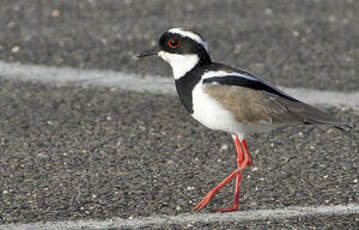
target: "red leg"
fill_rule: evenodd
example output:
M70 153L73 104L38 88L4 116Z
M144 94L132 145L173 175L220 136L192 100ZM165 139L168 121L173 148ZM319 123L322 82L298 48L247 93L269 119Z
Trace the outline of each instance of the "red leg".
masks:
M240 142L238 136L233 136L234 140L237 151L237 158L238 170L241 172L237 174L236 183L234 198L234 201L232 207L227 208L223 208L215 210L217 212L230 212L238 210L239 202L240 187L242 175L242 170L250 164L252 160L248 150L247 145L244 139ZM243 147L244 153L243 155L242 149Z
M240 168L240 166L242 163L244 159L244 155L242 150L240 141L238 137L239 136L234 135L232 136L234 141L237 153L237 168Z
M246 159L244 161L242 167L245 168L251 165L252 161L252 158L248 149L245 139L242 139L241 143L244 151L244 155Z
M239 203L240 186L242 175L241 170L240 172L236 178L236 185L234 197L234 201L232 207L226 208L222 208L214 210L216 212L229 212L236 211L238 209Z
M233 135L233 137L237 152L237 167L239 167L235 170L226 178L218 185L209 192L202 200L202 201L193 208L194 210L201 209L206 206L219 190L224 186L236 176L236 185L234 201L232 207L228 208L224 208L216 210L214 211L225 212L236 211L238 208L239 200L240 186L242 175L242 169L250 165L252 159L249 153L246 143L244 139L240 142L238 136ZM241 146L241 142L243 147L244 153L243 152Z

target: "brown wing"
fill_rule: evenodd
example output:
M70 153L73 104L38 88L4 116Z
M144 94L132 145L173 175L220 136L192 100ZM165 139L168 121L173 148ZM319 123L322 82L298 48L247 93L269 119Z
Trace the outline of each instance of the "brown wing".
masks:
M316 124L341 125L342 123L329 114L304 103L299 101L291 101L284 97L260 90L256 90L239 86L235 86L215 84L203 84L204 92L208 94L211 97L218 101L226 108L232 112L240 122L250 124L262 122L267 122L271 124Z

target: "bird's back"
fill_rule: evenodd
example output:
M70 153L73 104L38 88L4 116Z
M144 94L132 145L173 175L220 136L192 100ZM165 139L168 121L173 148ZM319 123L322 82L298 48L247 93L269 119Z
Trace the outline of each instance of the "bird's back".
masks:
M210 78L203 79L203 89L209 96L213 98L234 114L238 121L248 124L266 123L271 124L316 124L338 126L347 124L338 120L335 117L328 113L313 107L290 96L268 82L248 72L223 65L214 62L211 66L206 67L206 71L213 71L224 70L228 72L228 75L222 75L217 77L214 73ZM233 73L239 73L235 76Z

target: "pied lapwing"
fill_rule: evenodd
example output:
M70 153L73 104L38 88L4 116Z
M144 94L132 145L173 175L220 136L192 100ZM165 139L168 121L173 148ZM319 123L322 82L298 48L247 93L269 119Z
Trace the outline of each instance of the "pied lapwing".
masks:
M237 168L218 185L211 190L193 209L201 209L206 206L219 190L236 177L236 182L234 202L231 207L215 210L219 211L234 211L238 209L240 186L243 169L248 167L252 161L245 139L245 135L255 132L259 132L283 125L327 125L337 127L347 124L338 120L331 115L302 102L290 96L270 83L246 71L234 68L218 63L212 62L208 52L207 44L201 35L193 31L180 28L171 28L160 37L158 47L140 52L137 57L141 58L147 56L156 55L160 57L171 65L178 95L185 108L193 118L210 129L223 131L231 134L233 138L237 152Z

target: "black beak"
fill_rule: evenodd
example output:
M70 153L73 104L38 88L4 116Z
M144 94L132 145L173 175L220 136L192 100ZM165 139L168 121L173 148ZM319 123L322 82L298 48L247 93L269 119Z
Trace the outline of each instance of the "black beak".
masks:
M159 51L159 49L157 48L151 48L153 49L149 49L141 51L138 53L136 55L137 58L143 58L148 56L157 55Z

